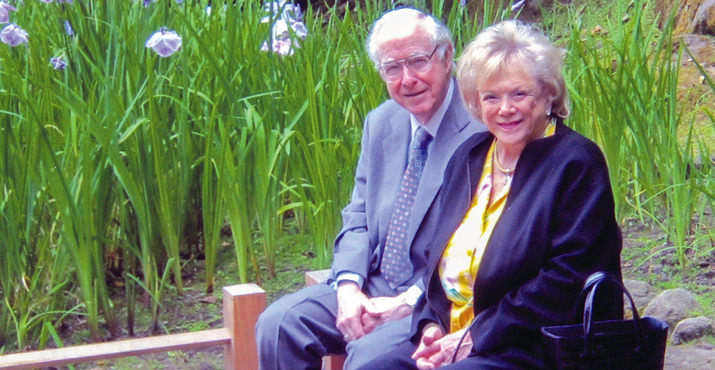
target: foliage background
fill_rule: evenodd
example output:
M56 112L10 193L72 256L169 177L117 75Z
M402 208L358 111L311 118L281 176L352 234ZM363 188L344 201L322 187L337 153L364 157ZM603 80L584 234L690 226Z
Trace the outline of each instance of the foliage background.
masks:
M150 332L176 330L161 320L167 297L193 297L198 271L207 297L224 283L255 281L271 287L288 251L302 250L298 263L315 269L329 266L333 239L340 225L339 211L349 198L364 116L388 96L363 47L369 24L392 5L390 1L366 1L353 11L330 6L317 15L309 8L304 19L309 32L290 57L259 51L277 17L260 22L268 13L257 1L76 1L71 5L25 0L11 18L30 33L29 43L13 48L0 44L0 235L0 351L63 345L68 323L82 322L92 340L134 334L136 325ZM683 106L678 97L679 60L689 54L681 47L674 50L670 23L659 29L655 14L647 1L617 1L600 6L584 0L544 11L541 27L566 50L566 72L574 111L568 124L598 142L607 157L621 221L652 225L665 235L666 243L646 243L634 260L640 265L666 256L680 275L693 274L702 259L713 258L715 186L712 156L713 106ZM436 0L428 3L433 13L446 22L455 35L457 52L486 24L511 15L501 2L484 1L479 8ZM147 38L162 26L174 30L184 38L180 52L163 59L143 46ZM706 92L695 101L712 101L714 86L710 76L702 70ZM690 123L695 114L709 118L704 131L695 131ZM48 61L60 55L69 63L65 70L54 70ZM216 265L229 259L233 267L216 275ZM74 28L74 36L65 31L66 21ZM147 321L136 313L147 311Z

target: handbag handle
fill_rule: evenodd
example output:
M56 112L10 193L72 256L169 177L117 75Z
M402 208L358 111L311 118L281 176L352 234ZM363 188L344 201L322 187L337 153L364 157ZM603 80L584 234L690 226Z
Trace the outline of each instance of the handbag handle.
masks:
M610 274L603 272L597 272L588 277L584 285L583 292L588 292L584 306L583 319L584 341L585 353L589 353L592 340L593 302L597 289L602 282L609 282L619 287L622 292L625 293L630 302L633 314L634 330L637 341L636 351L642 347L643 343L643 335L639 315L634 302L630 294L621 281Z

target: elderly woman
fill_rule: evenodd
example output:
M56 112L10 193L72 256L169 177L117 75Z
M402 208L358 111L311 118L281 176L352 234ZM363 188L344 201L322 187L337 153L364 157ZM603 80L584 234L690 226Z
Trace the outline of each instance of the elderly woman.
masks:
M413 338L390 355L375 359L365 369L431 369L446 365L450 369L521 369L544 368L540 346L540 327L571 323L579 318L579 293L585 279L594 271L608 271L620 277L621 235L616 221L607 167L602 154L594 143L564 125L563 121L568 115L568 100L561 68L563 55L541 32L521 22L509 20L487 28L472 41L459 60L457 76L463 99L470 112L487 126L489 132L476 134L456 151L446 170L445 183L433 205L435 209L460 210L456 212L427 215L440 221L426 220L423 225L435 225L430 260L432 268L425 278L426 293L415 309L412 324ZM599 294L597 312L601 319L622 317L622 299L619 292Z

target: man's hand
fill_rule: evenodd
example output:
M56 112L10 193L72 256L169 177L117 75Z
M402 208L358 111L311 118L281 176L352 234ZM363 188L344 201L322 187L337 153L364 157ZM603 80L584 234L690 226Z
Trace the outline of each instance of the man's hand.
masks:
M356 283L348 281L339 282L337 292L338 310L336 322L336 326L344 336L344 340L347 342L357 339L368 333L365 329L362 320L362 316L369 309L373 310L372 304L367 296L362 291Z
M367 334L372 331L377 327L387 322L399 320L411 314L414 309L409 305L408 305L402 295L399 295L395 297L378 297L370 298L371 305L366 306L366 311L362 316L362 322L364 328Z
M412 356L416 362L418 369L424 370L431 369L435 369L450 363L459 341L464 333L464 329L459 331L445 335L443 330L437 324L432 324L425 327L419 346ZM471 336L467 334L458 351L455 362L466 358L469 354L472 345Z

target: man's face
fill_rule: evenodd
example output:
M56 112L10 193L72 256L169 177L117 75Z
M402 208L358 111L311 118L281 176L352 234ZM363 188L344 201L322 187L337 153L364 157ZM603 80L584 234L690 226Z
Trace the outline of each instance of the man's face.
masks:
M447 48L445 56L441 57L441 50L437 50L430 60L430 66L425 71L417 72L410 69L405 62L401 64L402 70L400 76L388 79L383 75L390 97L414 115L421 123L425 124L439 108L446 94L451 76L452 50L450 46L440 46L439 49ZM435 45L423 31L418 29L411 35L404 38L385 41L380 46L380 65L394 61L401 61L416 55L430 55L435 49Z

